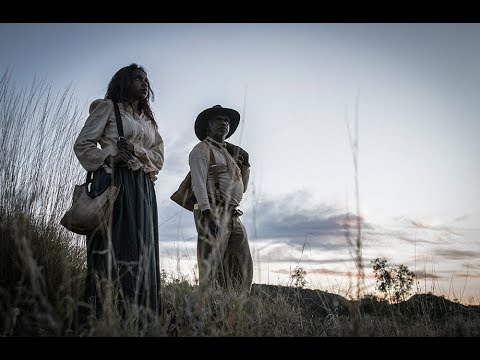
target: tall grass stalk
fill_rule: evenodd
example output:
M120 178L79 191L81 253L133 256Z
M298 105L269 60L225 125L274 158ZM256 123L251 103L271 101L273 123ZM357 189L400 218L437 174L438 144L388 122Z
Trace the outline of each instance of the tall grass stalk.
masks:
M18 89L12 78L13 69L6 69L0 77L0 179L1 185L0 190L0 287L5 294L0 301L0 320L3 325L3 334L17 333L34 334L59 334L73 323L75 300L78 296L83 275L84 259L79 238L58 225L60 218L71 202L73 184L78 182L83 175L74 158L72 144L79 125L79 106L74 100L72 88L68 87L62 92L54 94L51 86L43 79L34 78L30 86Z
M359 135L358 131L359 115L359 94L358 92L355 103L354 120L354 132L353 137L348 121L347 124L348 136L353 159L354 171L355 194L356 212L355 220L356 230L355 242L353 245L348 232L347 233L347 240L351 248L352 244L356 252L355 253L354 261L357 271L356 278L357 290L356 297L359 301L362 296L362 288L364 284L365 275L364 271L362 253L362 218L360 208L359 172L358 169L359 145ZM355 306L353 310L353 335L358 336L360 332L359 325L359 315L360 317L358 306Z

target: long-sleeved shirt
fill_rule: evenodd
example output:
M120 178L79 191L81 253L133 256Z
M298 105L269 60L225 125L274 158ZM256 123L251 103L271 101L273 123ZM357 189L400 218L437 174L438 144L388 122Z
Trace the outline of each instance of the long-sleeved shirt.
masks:
M74 144L74 151L82 166L88 171L95 171L103 166L108 174L112 170L104 162L108 155L114 156L118 153L117 142L119 137L112 100L99 99L94 101L90 107L90 113ZM163 140L151 121L145 114L133 114L132 110L119 103L119 108L122 120L124 135L134 146L134 156L128 163L128 167L134 171L140 169L149 174L152 181L157 179L157 175L164 165L164 145Z
M241 176L235 176L235 172L240 171L238 168L233 171L229 171L228 167L235 166L235 161L227 151L223 143L216 142L208 136L207 139L197 144L192 150L189 155L189 162L192 180L192 187L198 204L201 211L211 208L209 201L208 192L213 200L215 187L214 182L213 172L209 171L209 165L212 166L210 159L210 147L212 149L216 164L220 166L218 175L219 187L222 198L229 204L235 206L239 205L243 197L244 187ZM219 147L208 144L208 141L216 143ZM227 156L231 158L227 161Z

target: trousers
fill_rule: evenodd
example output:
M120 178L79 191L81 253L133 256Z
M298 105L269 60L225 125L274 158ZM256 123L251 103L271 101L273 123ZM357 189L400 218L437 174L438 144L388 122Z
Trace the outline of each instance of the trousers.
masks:
M223 207L212 212L219 228L218 234L215 236L208 230L200 210L196 209L193 211L195 223L198 235L197 242L197 261L199 273L199 283L201 287L219 287L223 289L233 289L250 292L253 278L253 262L249 246L247 232L238 215L242 213L237 210Z

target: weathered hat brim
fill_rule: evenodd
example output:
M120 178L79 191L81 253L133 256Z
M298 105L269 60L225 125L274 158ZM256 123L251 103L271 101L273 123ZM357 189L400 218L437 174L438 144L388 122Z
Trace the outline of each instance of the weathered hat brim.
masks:
M209 108L203 111L197 116L194 127L197 138L202 141L206 138L207 134L208 122L211 117L219 115L226 116L230 119L230 128L229 132L225 138L229 138L236 130L239 124L240 120L240 114L235 110L227 108L222 108Z

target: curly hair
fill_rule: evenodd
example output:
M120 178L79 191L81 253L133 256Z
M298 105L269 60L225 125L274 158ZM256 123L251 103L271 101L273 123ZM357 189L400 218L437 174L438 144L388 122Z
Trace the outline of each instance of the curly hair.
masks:
M133 71L139 69L146 74L146 70L141 66L135 63L133 63L128 66L122 68L115 73L110 81L105 95L105 99L110 99L117 102L128 103L133 109L133 105L131 101L132 97L132 83L133 79L132 75ZM138 111L143 111L152 122L156 129L158 127L150 106L150 97L154 102L154 93L150 85L150 83L147 79L148 89L148 93L146 98L138 103Z

